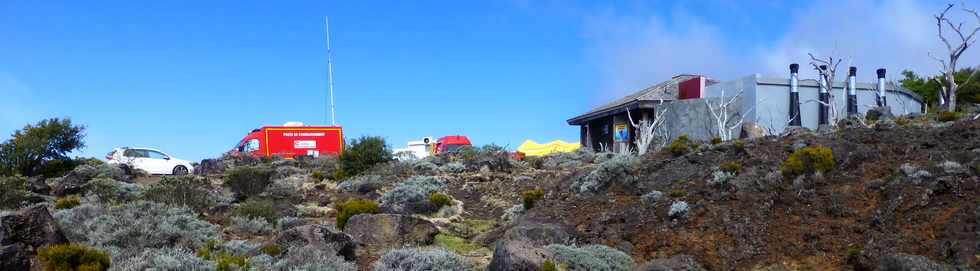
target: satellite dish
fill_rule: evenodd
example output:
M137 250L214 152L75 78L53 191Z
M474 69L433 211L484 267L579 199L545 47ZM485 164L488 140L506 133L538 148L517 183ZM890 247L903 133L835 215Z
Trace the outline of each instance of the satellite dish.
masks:
M430 144L431 140L431 138L430 137L427 137L423 138L423 143L428 144Z

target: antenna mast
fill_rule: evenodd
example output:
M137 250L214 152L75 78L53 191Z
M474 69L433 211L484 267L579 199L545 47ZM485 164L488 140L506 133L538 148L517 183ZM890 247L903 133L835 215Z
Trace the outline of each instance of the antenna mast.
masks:
M329 17L325 15L326 35L327 52L328 72L328 86L329 96L330 110L331 124L336 126L335 115L335 111L333 89L333 80L332 71L331 52L330 42L329 27Z

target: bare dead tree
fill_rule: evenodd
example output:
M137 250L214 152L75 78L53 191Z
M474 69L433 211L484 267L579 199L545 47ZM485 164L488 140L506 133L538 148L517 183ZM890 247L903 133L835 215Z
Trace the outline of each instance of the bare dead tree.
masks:
M818 81L823 79L823 83L827 86L827 90L829 95L828 99L829 103L825 103L818 101L814 101L828 107L829 107L831 113L830 122L835 123L837 122L839 113L836 105L836 101L834 93L834 80L838 69L844 58L835 58L831 55L825 59L815 57L812 53L808 53L811 60L810 63L813 68L818 72L819 76ZM827 69L821 69L820 66L825 66Z
M740 90L733 96L726 100L725 91L723 88L719 98L721 101L717 108L711 105L710 99L703 99L705 104L708 108L712 116L715 120L718 135L722 140L727 141L733 138L733 133L738 127L739 129L744 121L744 115L754 110L755 106L751 107L745 112L741 112L737 109L733 111L730 108L733 104L741 98L744 91Z
M665 115L668 111L670 109L666 107L661 111L657 112L656 109L652 122L649 118L643 117L638 123L632 118L630 110L627 107L627 115L631 126L638 130L639 134L634 142L637 147L637 155L643 155L649 151L652 146L657 146L659 148L664 146L663 142L665 142L670 138L659 134L666 130L661 127L666 119ZM663 104L663 100L661 100L659 104ZM659 142L662 144L655 144Z
M976 10L965 7L965 4L961 4L961 10L976 17L977 22L977 26L971 28L964 28L964 22L955 24L946 16L949 12L956 4L948 4L946 8L939 14L934 16L936 20L936 24L939 38L946 47L948 51L948 57L943 59L933 56L931 53L927 54L939 63L943 77L946 81L944 84L937 79L941 87L939 100L941 109L948 111L955 111L956 107L956 93L959 86L955 81L955 74L957 70L957 63L962 54L971 46L976 42L976 35L980 29L980 16ZM944 26L950 28L959 40L952 44L944 32Z

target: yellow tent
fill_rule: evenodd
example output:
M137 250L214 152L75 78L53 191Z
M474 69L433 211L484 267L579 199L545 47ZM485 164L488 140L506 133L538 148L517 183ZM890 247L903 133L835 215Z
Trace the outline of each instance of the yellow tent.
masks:
M516 150L523 153L527 156L541 156L553 153L564 152L571 152L577 150L582 146L578 143L569 143L561 140L557 140L542 144L536 142L531 140L525 140Z

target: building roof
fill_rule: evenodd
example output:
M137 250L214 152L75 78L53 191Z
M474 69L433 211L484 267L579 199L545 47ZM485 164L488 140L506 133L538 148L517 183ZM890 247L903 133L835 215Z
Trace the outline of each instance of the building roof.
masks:
M627 108L631 109L644 108L652 108L652 105L664 101L675 100L678 94L678 83L685 81L699 75L693 75L684 74L675 76L671 79L646 88L629 95L600 106L580 115L567 120L567 123L571 125L581 125L590 120L624 112Z

